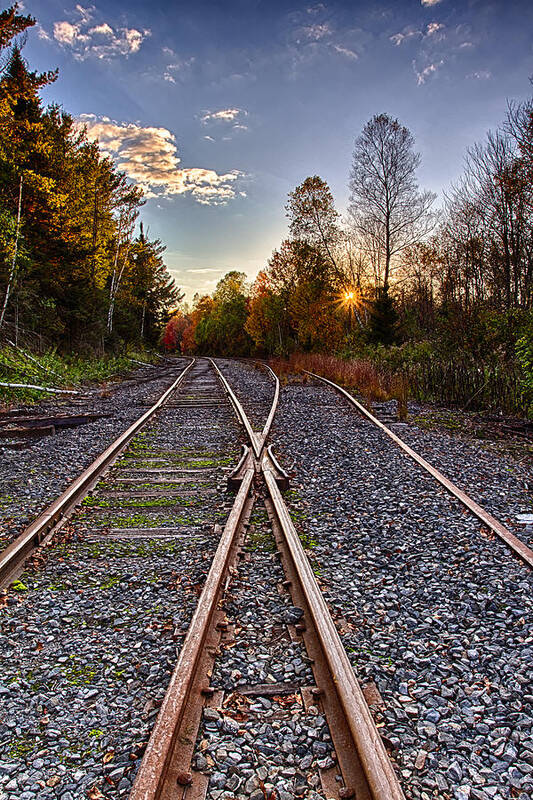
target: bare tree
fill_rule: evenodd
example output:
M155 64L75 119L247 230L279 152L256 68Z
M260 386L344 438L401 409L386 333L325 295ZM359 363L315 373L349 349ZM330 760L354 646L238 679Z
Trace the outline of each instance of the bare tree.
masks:
M419 190L415 174L420 162L420 155L414 152L414 138L408 129L386 114L380 114L372 118L365 126L360 136L356 139L350 176L350 211L356 231L366 246L377 254L377 263L384 293L388 291L395 256L403 250L419 241L431 231L436 221L430 209L435 197L432 192Z
M488 132L486 141L475 145L468 150L464 174L447 199L447 209L455 239L462 239L464 269L468 268L469 259L473 268L468 281L474 288L473 299L481 299L488 294L500 307L509 308L519 305L528 306L531 301L533 266L531 247L533 243L533 224L532 209L528 199L530 188L524 156L517 152L515 140L502 131Z

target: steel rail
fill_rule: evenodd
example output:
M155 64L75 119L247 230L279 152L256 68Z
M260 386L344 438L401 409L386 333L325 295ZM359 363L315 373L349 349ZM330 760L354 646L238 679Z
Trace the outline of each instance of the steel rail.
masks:
M319 375L305 370L301 370L305 373L332 387L346 398L362 414L394 441L399 447L421 467L430 474L476 516L521 558L529 567L533 569L533 551L498 520L415 451L370 412L347 391L336 383Z
M176 796L180 765L175 760L175 750L185 741L194 743L195 732L181 730L186 719L187 707L198 679L197 674L207 640L212 630L215 614L244 513L255 470L251 467L246 473L227 521L190 626L138 772L128 800L167 800Z
M80 501L95 484L103 472L116 458L133 437L156 413L178 387L194 363L194 358L182 371L173 383L159 398L154 405L143 414L131 425L110 445L71 483L65 491L42 512L0 555L0 586L6 585L15 575L30 553L59 522L65 520Z
M264 426L262 434L265 441L268 437L277 408L280 390L280 384L278 376L275 373L270 367L270 366L262 362L257 362L270 374L274 381L275 385L274 399L273 400L271 409Z
M249 420L240 402L214 360L211 357L209 360L214 368L218 378L233 407L240 422L244 426L255 456L259 460L265 440L261 440L262 435L257 434L253 429ZM275 407L273 404L274 412L275 414Z

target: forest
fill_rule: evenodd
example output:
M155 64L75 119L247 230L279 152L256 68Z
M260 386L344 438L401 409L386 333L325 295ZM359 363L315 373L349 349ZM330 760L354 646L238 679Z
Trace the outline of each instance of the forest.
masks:
M220 280L212 296L196 296L192 308L181 307L169 320L162 340L167 349L190 353L270 357L281 366L304 366L354 384L371 399L410 396L421 401L456 405L470 410L484 408L521 415L533 413L533 105L533 101L509 105L502 127L468 150L463 176L448 190L443 207L435 208L435 194L420 189L415 173L421 161L411 132L398 121L383 113L370 119L356 140L350 174L350 205L346 218L342 220L329 187L320 176L309 176L289 194L286 209L290 232L250 286L244 273L231 271Z
M406 397L472 409L483 408L522 415L533 414L533 100L507 105L500 127L467 151L463 175L447 190L442 203L418 185L420 158L412 132L386 112L373 116L356 137L349 175L350 204L342 217L327 182L317 175L307 177L289 193L285 209L289 231L253 282L235 269L221 279L212 295L196 296L189 306L165 267L163 242L149 238L140 216L144 200L142 190L130 182L70 114L57 105L43 106L40 90L56 80L57 72L33 72L23 57L24 33L36 23L15 5L0 13L0 284L0 378L10 381L14 349L22 347L34 352L96 356L124 352L128 348L160 348L169 352L270 358L282 369L304 364L351 381L370 397Z

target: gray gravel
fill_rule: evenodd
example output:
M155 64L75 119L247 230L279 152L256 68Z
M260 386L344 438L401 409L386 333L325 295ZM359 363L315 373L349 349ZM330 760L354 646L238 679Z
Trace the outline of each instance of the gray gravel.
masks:
M284 390L273 436L286 460L297 459L298 466L290 501L299 518L310 556L320 574L327 599L339 625L345 645L360 681L374 680L383 698L384 710L374 709L395 759L408 798L452 797L485 800L513 797L530 798L533 790L533 695L531 691L533 652L531 621L532 580L530 570L517 561L501 543L483 538L478 522L397 450L381 432L361 418L329 389L311 385L290 385ZM474 461L468 465L471 481L478 466ZM480 483L487 465L479 465Z
M6 449L0 446L0 548L4 547L13 539L93 461L95 457L146 410L173 381L190 360L178 357L174 363L162 368L147 367L136 370L122 385L107 387L109 396L101 396L101 391L95 389L79 398L47 402L31 408L31 415L102 413L112 416L75 428L59 430L54 436L29 441L29 448L19 451ZM148 382L135 385L132 381L153 376L157 376Z
M512 532L531 546L533 542L533 527L519 524L518 519L520 514L533 513L533 478L530 461L519 462L514 458L501 454L499 442L465 440L444 431L435 432L423 430L415 424L410 424L392 425L391 429L446 476L506 525Z
M123 798L127 797L206 575L220 534L214 523L225 518L234 498L222 491L230 461L234 464L239 454L239 434L230 405L226 402L214 408L167 408L150 428L136 438L125 455L98 487L87 505L74 517L32 568L22 575L18 590L8 593L1 618L0 655L3 665L0 683L0 799L5 800ZM145 495L131 511L130 525L145 528L140 537L125 530L113 535L112 517L102 528L102 513L119 513L97 503L116 503L115 492L134 476ZM154 465L174 470L168 484L154 484ZM151 535L154 520L169 530L167 536ZM161 523L161 506L149 504L154 500L169 502ZM202 490L202 506L188 504ZM194 373L181 393L191 392L195 378ZM195 374L201 379L202 365Z
M253 429L258 431L262 430L270 411L275 389L275 385L271 376L255 362L238 361L222 359L216 359L217 365L229 383L242 405L252 425Z

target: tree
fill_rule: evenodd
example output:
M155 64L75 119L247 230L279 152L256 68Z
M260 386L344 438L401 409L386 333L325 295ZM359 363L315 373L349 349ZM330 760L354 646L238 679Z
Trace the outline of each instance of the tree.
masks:
M161 341L161 343L167 351L174 351L183 352L183 336L188 326L189 321L181 310L176 310L167 323Z
M430 192L420 192L416 180L415 173L420 161L420 155L414 152L414 138L408 129L386 114L380 114L372 118L364 127L361 135L356 139L350 176L350 210L357 233L374 249L379 265L378 269L383 293L387 294L395 256L407 247L420 240L430 231L434 224L430 209L436 195Z
M339 215L335 208L333 197L327 183L317 175L307 178L289 194L289 201L286 207L287 216L290 221L290 233L293 239L299 240L319 249L335 271L338 270L335 254L335 250L340 237L338 222Z

